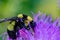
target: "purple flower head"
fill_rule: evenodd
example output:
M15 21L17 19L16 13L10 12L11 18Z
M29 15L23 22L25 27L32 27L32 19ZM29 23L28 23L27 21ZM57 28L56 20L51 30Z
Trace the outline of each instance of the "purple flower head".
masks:
M39 12L38 14L34 14L32 13L33 14L33 19L36 22L36 27L34 28L34 30L35 31L34 34L31 33L32 32L25 29L24 28L18 31L20 32L20 37L17 38L17 40L60 40L60 18L56 18L56 20L52 21L52 18L51 15L46 16L46 14L42 14ZM8 37L7 38L8 38ZM8 40L8 39L7 40Z

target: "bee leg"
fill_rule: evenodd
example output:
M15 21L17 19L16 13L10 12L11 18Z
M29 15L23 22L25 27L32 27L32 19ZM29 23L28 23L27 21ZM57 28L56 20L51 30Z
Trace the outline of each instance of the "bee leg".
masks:
M20 33L19 30L23 28L26 28L25 24L23 23L25 22L20 22L19 24L18 22L17 31L17 37L20 37Z
M18 25L15 30L17 37L21 36L20 35L19 30L20 30Z
M20 37L20 34L18 29L17 33L17 37Z
M36 22L32 21L31 21L29 25L31 34L34 35L35 29L34 29L36 25Z
M30 22L30 26L33 30L33 32L36 25L36 22L32 21Z
M29 25L25 27L25 29L30 30L30 29Z

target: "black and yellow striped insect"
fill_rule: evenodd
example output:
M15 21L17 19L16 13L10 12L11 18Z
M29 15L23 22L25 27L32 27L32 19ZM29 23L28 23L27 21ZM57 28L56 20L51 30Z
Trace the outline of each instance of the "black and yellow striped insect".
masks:
M36 26L36 22L34 22L32 18L29 16L23 14L19 14L17 17L7 18L0 20L0 23L8 21L10 21L10 23L7 29L7 32L9 36L12 40L15 40L19 34L19 30L23 28L28 29L26 30L30 30L31 27L34 31L34 27ZM17 32L17 36L16 34Z

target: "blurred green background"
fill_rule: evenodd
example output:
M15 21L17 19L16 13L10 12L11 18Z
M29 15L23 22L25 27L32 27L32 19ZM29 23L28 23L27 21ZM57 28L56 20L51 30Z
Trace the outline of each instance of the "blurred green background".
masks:
M24 14L32 16L31 11L35 13L37 13L39 11L43 13L50 14L52 15L52 18L60 17L60 7L59 0L0 0L0 20L2 18L6 18L16 16L21 13ZM0 34L4 32L5 30L6 32L6 29L9 24L8 22L4 23L0 23Z

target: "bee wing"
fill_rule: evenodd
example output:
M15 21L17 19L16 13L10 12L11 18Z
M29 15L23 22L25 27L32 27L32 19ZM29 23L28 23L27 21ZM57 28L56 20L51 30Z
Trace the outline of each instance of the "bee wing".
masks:
M13 17L11 18L6 18L0 19L0 23L8 21L16 20L17 17Z

